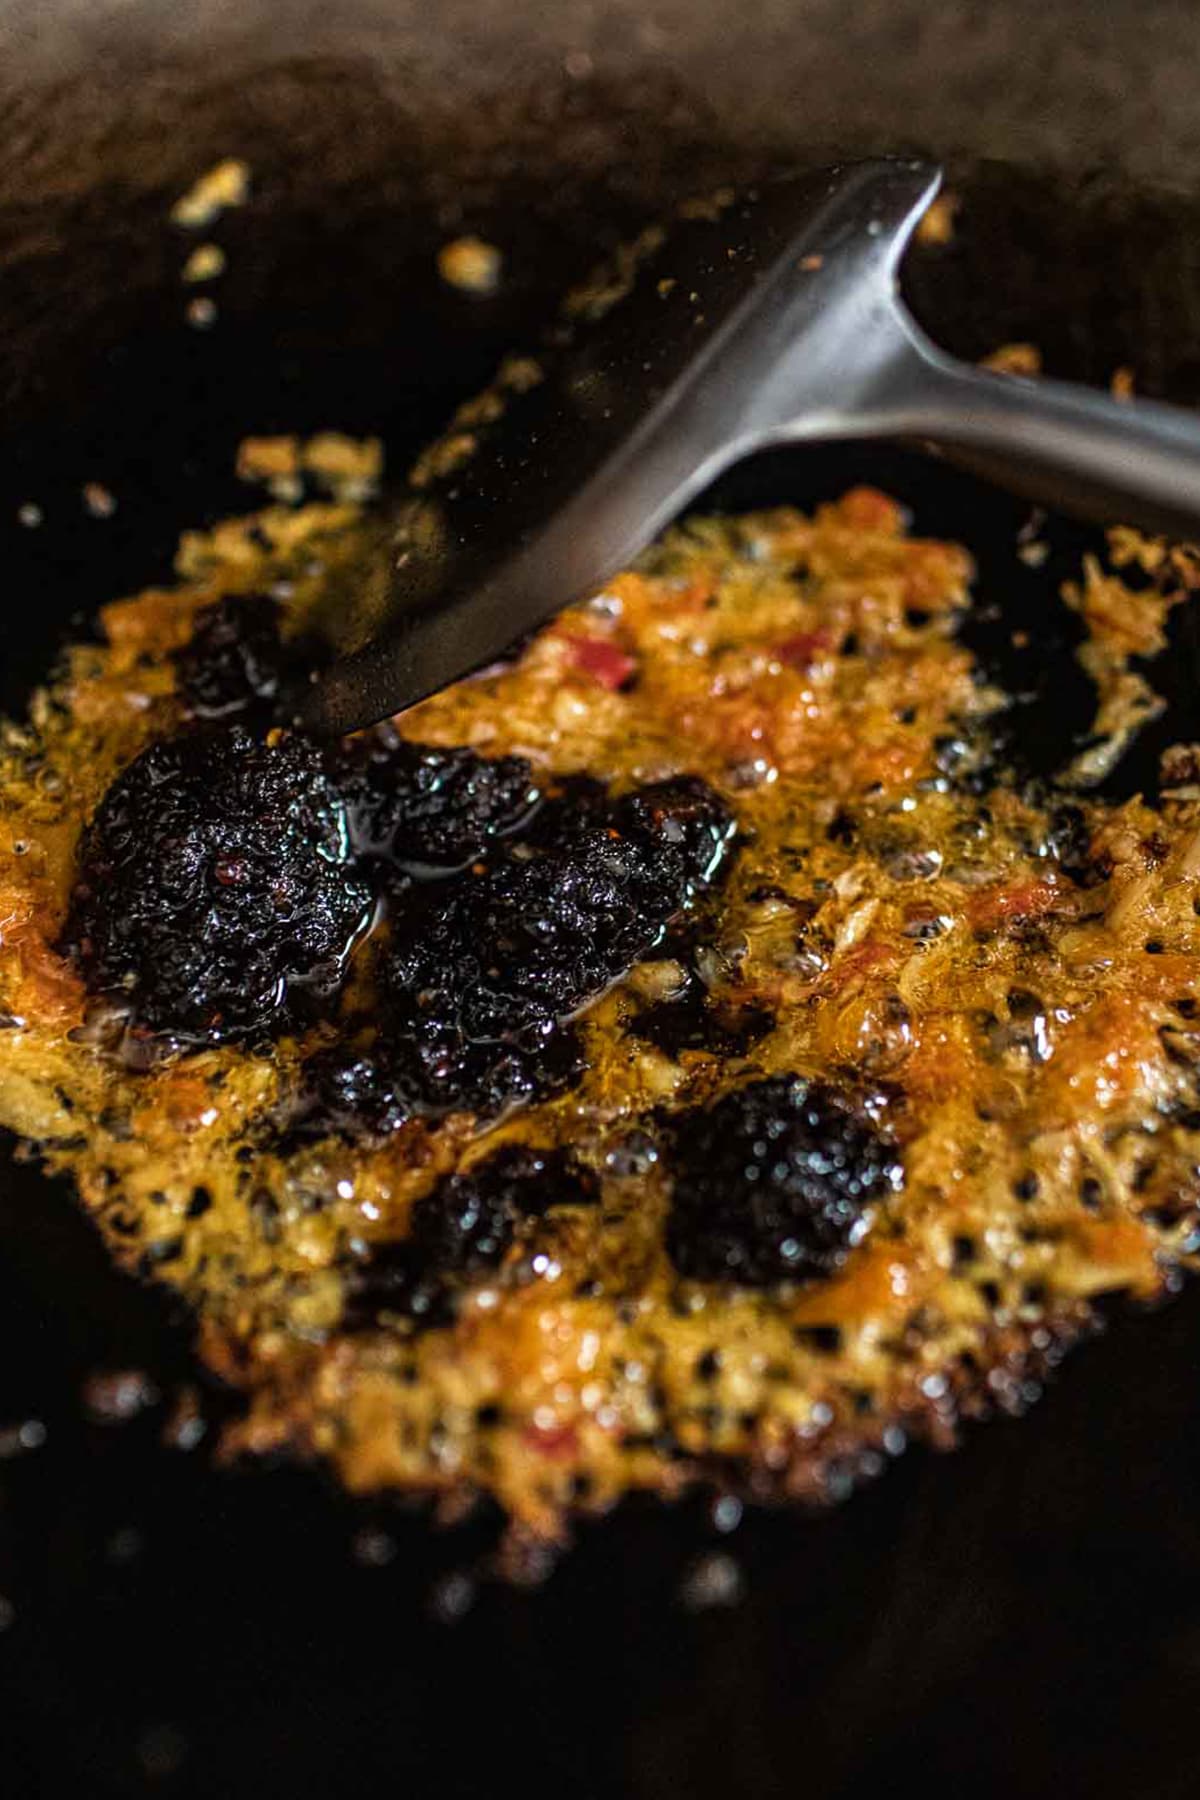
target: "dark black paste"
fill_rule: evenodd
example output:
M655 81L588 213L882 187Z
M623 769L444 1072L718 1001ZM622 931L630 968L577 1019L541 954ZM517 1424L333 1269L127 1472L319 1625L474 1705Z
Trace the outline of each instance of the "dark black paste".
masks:
M342 1042L312 1057L292 1119L305 1130L385 1134L412 1117L466 1109L486 1117L576 1078L582 1065L571 1017L661 942L665 931L724 873L734 833L730 810L703 782L683 776L614 799L601 783L582 778L546 785L519 756L488 759L465 747L439 748L407 742L386 726L327 752L293 734L266 733L296 672L279 635L279 608L265 596L221 601L199 615L193 639L175 658L186 729L178 738L152 746L117 777L82 837L77 886L64 939L93 992L117 1002L134 1035L180 1045L226 1041L292 1022L297 999L331 1001L342 984L351 947L375 916L388 919L370 1011L343 1021Z
M192 639L175 654L176 684L186 714L193 719L265 723L273 718L295 668L293 659L280 639L280 609L278 603L266 595L228 596L197 614Z
M464 747L436 748L406 741L385 726L352 744L345 755L340 785L349 807L355 843L363 855L386 858L398 868L420 877L450 873L477 858L494 841L528 823L542 796L528 761L516 755L489 760Z
M712 1106L678 1115L668 1127L668 1163L674 1180L667 1226L667 1249L677 1270L687 1277L706 1281L727 1280L751 1286L829 1275L837 1269L860 1234L867 1203L898 1185L901 1173L895 1146L883 1132L834 1090L794 1075L760 1079L729 1094Z
M218 1042L275 1024L298 993L329 994L340 982L349 949L371 918L373 893L351 850L346 808L319 749L295 738L267 748L236 725L151 746L116 778L82 837L78 876L64 937L93 992L110 997L127 1010L132 1028L187 1042Z
M384 1132L413 1116L468 1110L487 1118L576 1077L580 1057L570 1017L659 944L669 924L724 872L733 836L732 816L717 795L699 780L679 777L612 800L596 783L575 783L542 805L528 828L449 881L409 889L394 897L372 1045L333 1051L313 1061L309 1127Z
M596 1176L565 1151L509 1144L467 1171L446 1176L414 1204L407 1239L374 1247L368 1257L346 1272L343 1323L359 1330L380 1324L389 1314L428 1324L444 1323L454 1315L456 1296L464 1284L499 1267L525 1220L541 1217L553 1207L591 1205L599 1197Z

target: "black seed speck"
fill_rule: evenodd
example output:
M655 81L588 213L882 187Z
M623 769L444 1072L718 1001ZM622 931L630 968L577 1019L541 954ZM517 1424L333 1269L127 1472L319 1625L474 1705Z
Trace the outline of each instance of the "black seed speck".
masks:
M976 1259L978 1254L978 1245L975 1238L966 1234L954 1236L952 1247L953 1266L956 1270L970 1266Z
M841 1329L835 1325L797 1326L794 1334L798 1343L818 1351L823 1354L836 1354L842 1349L843 1337Z
M202 1186L197 1186L193 1191L186 1210L186 1217L190 1220L199 1219L210 1211L213 1203L212 1196L208 1189Z
M1050 816L1044 844L1045 853L1054 859L1064 874L1078 885L1090 886L1103 877L1091 855L1091 832L1082 809L1077 804L1067 803L1056 807Z

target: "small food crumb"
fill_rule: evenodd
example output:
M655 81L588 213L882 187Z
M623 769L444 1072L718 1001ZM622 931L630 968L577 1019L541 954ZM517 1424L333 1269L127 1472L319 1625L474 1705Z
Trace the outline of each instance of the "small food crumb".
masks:
M87 482L82 489L82 497L86 509L94 518L107 518L112 516L117 508L117 502L112 492L97 482Z
M1111 394L1120 401L1129 401L1135 397L1134 370L1125 364L1114 369L1110 383Z
M268 484L277 478L297 476L300 471L300 442L295 436L248 437L239 444L236 463L236 473L239 480Z
M355 1534L352 1545L352 1553L356 1562L365 1567L385 1567L393 1561L397 1553L396 1540L388 1532L375 1528L364 1528Z
M356 440L336 432L322 432L310 438L303 448L301 461L304 469L337 498L344 501L361 501L372 497L377 489L383 467L383 447L380 438Z
M433 481L447 477L466 463L475 452L478 440L472 432L459 432L443 438L420 456L409 472L410 485L419 490L429 486Z
M235 472L240 480L265 486L276 501L284 505L297 505L303 497L304 488L300 441L295 437L248 438L239 445Z
M741 1522L744 1510L742 1501L735 1495L727 1494L718 1497L714 1502L711 1509L711 1517L714 1528L724 1536L736 1530Z
M188 1452L198 1447L207 1434L207 1423L200 1409L198 1393L194 1387L187 1386L182 1389L177 1397L170 1417L163 1430L163 1443L167 1448Z
M1034 345L1026 342L1015 342L1000 346L982 360L980 366L997 373L1020 376L1036 376L1042 372L1042 358L1040 350Z
M475 236L467 235L449 242L440 249L437 260L440 275L446 283L465 292L482 294L493 293L499 284L502 266L502 254L497 247Z
M106 1557L109 1562L115 1564L127 1564L135 1560L140 1555L143 1545L142 1534L134 1526L123 1526L113 1532L107 1541L106 1548Z
M47 1434L45 1424L38 1418L29 1418L16 1425L0 1428L0 1460L8 1460L42 1447L46 1441Z
M190 301L186 309L187 322L194 328L204 330L211 328L217 317L217 308L214 300L202 295Z
M83 1400L88 1415L94 1422L104 1424L125 1423L158 1402L160 1395L157 1388L144 1371L134 1369L102 1372L92 1375L83 1387Z
M137 1748L139 1760L146 1774L152 1777L164 1777L173 1774L183 1762L187 1754L188 1744L182 1732L172 1723L160 1723L149 1726L141 1733Z
M1175 799L1195 799L1200 793L1200 743L1180 743L1169 747L1163 754L1160 763L1160 779L1163 790Z
M532 357L512 355L505 358L500 367L497 377L497 385L515 393L524 393L539 385L544 378L544 372L540 364Z
M44 515L40 506L33 502L25 502L17 509L17 517L19 524L28 529L38 528L43 522Z
M226 210L245 204L249 197L250 177L249 165L240 159L228 158L217 164L198 179L176 203L170 213L171 222L187 229L201 228L210 224Z
M737 1604L744 1595L744 1577L740 1566L733 1557L723 1552L715 1552L699 1557L690 1567L681 1583L680 1600L688 1611L700 1611L718 1607L727 1607Z
M1119 569L1132 565L1144 571L1147 575L1156 576L1162 572L1167 559L1174 561L1185 553L1178 547L1169 547L1163 539L1148 538L1128 527L1116 526L1108 530L1109 552L1114 566Z
M721 214L734 204L737 194L735 188L723 186L706 195L695 196L684 201L677 210L680 219L693 219L712 222L719 221Z
M444 1624L454 1624L462 1620L470 1610L475 1598L475 1585L469 1576L460 1571L451 1573L440 1579L432 1589L429 1603L430 1611L435 1620Z
M357 440L329 430L304 441L292 436L247 439L239 446L235 470L240 480L265 485L276 500L291 505L302 499L305 475L342 503L361 503L375 496L383 472L384 454L380 438Z
M961 204L960 197L951 190L945 190L934 199L917 226L916 237L919 244L926 247L939 247L947 245L953 240L956 218Z
M214 279L222 274L226 266L226 256L221 246L207 242L196 247L187 258L182 271L182 280L186 283L198 283Z

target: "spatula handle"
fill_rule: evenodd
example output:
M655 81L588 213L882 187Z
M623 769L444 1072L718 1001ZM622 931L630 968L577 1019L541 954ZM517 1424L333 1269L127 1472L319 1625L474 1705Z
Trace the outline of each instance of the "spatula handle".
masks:
M909 412L917 429L912 434L940 449L952 462L1047 505L1103 522L1122 522L1150 532L1200 540L1200 414L1145 400L1121 400L1099 391L1047 379L1004 375L960 364L928 345L918 345L919 369L911 372L920 392Z

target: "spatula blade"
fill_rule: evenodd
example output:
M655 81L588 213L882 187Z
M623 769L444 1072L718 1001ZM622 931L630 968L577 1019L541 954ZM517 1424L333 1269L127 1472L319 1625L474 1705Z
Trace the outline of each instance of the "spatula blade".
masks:
M312 729L341 734L393 713L500 655L520 635L595 588L631 559L722 468L769 437L782 405L796 405L794 367L785 396L769 379L813 330L860 333L860 316L835 310L848 295L856 308L893 284L898 256L941 179L935 167L917 160L882 159L773 182L745 195L723 194L685 208L669 226L646 234L602 281L571 298L532 360L511 364L486 404L421 469L403 505L392 583L381 604L337 620L337 660L308 695L302 721ZM829 392L838 351L816 343L801 385L811 384L813 404Z

